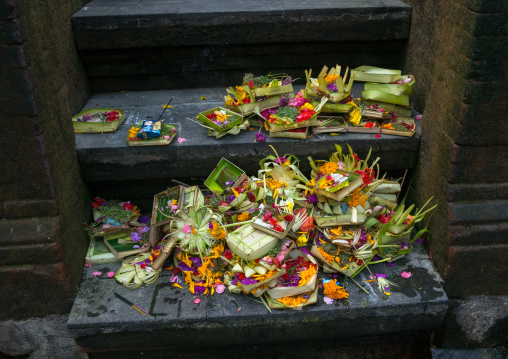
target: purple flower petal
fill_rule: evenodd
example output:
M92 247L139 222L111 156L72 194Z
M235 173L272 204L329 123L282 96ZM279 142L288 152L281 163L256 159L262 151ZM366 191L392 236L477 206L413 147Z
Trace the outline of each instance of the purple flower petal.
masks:
M386 262L386 265L389 267L391 267L395 265L395 263L393 262Z
M141 227L137 227L137 229L136 229L138 233L142 234L147 232L151 229L150 228L149 226L145 226Z
M136 242L141 240L142 238L142 237L139 233L135 232L132 232L130 236L132 240Z
M147 224L149 222L150 218L150 216L144 216L139 218L139 222L142 223Z
M375 276L378 277L386 279L387 277L387 275L382 273L376 273Z
M307 201L311 203L317 203L318 201L317 195L315 194L313 194L309 196L306 196Z
M250 278L243 278L245 279L241 280L241 283L245 285L249 285L259 283L255 280Z
M256 141L261 142L265 142L266 140L266 136L265 136L260 132L259 131L256 135Z
M334 83L332 83L328 85L327 88L329 90L333 92L338 92L338 89L336 84Z

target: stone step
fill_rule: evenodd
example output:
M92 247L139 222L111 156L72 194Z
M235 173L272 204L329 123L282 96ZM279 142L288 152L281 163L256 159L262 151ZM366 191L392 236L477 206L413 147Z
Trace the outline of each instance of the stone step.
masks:
M371 283L366 283L369 273L365 270L354 279L369 293L364 292L355 284L340 275L338 279L350 294L348 300L326 305L320 288L317 304L305 307L300 311L267 310L263 304L255 301L250 297L225 293L201 298L201 303L193 304L195 297L187 290L174 287L170 281L171 273L164 270L159 283L134 290L129 290L106 276L107 272L116 270L120 264L97 265L85 269L83 279L68 321L68 327L84 351L92 353L94 358L131 357L145 353L163 358L163 352L179 355L201 350L197 358L207 358L202 352L214 353L234 347L255 350L256 346L265 346L265 354L274 357L275 346L288 342L310 343L306 350L315 352L309 357L317 358L327 343L352 342L354 337L399 334L393 343L385 342L378 349L393 351L409 333L424 333L421 342L428 343L428 331L441 325L448 307L448 299L442 287L440 278L423 246L416 243L414 252L401 259L392 268L383 263L370 266L372 273L385 273L390 280L399 286L391 286L391 296L383 298ZM114 290L150 313L145 317L114 297ZM399 274L403 271L412 272L412 277L405 279ZM96 271L105 273L97 279L91 274ZM391 356L386 353L383 358L400 358L403 354ZM427 358L415 354L412 358ZM117 351L118 355L110 352Z
M274 152L268 145L273 145L280 155L293 154L299 158L301 171L307 175L311 172L307 157L311 155L315 159L327 159L335 150L334 144L339 144L346 150L348 143L362 158L372 148L372 157L381 157L380 165L383 171L394 170L399 175L406 169L416 168L422 124L416 119L416 133L412 138L386 135L376 138L374 134L346 133L336 136L325 134L315 135L305 140L267 137L266 142L254 142L258 128L245 130L237 135L228 135L219 139L207 136L206 129L188 119L195 119L199 112L223 105L219 93L225 93L224 88L197 89L94 94L83 108L119 108L126 111L126 119L116 132L100 134L76 134L76 146L84 180L91 186L95 194L107 198L130 199L144 210L151 210L153 195L173 185L171 179L183 180L188 184L202 184L221 159L225 157L245 171L249 175L256 175L259 168L259 161ZM176 137L169 146L129 147L127 142L128 130L134 123L148 118L159 119L163 105L172 98L171 107L162 117L169 123L175 124L178 130L177 136L187 140L179 144ZM353 95L358 97L364 85L359 83L353 85ZM189 183L190 178L197 178L196 183ZM297 92L302 86L295 86ZM268 135L263 128L263 135ZM199 99L206 96L206 100Z
M313 68L317 71L325 64L340 64L354 67L367 64L377 66L392 67L398 64L403 43L408 38L411 18L411 7L398 0L299 1L245 0L220 1L216 0L203 1L105 0L93 0L71 17L76 46L85 65L93 92L103 92L127 90L152 90L225 86L243 75L246 70L257 73L282 72L301 77L304 69Z

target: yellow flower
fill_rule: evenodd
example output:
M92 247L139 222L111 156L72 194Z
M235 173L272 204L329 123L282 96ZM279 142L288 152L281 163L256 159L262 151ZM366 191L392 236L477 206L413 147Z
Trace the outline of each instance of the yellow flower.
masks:
M305 190L304 196L307 196L307 194L310 190L310 194L313 194L315 189L315 184L316 184L314 179L313 178L310 182L305 184L306 186L310 186L312 188L310 189L307 187Z
M234 103L234 99L229 95L228 95L224 104L224 106L229 106L233 104Z
M302 246L306 244L308 240L305 234L302 234L299 238L298 236L297 243L296 241L297 245L298 246Z
M242 86L236 86L236 90L237 94L240 98L242 100L246 98L248 96L246 91L245 90Z
M267 180L266 178L266 186L273 190L277 188L280 188L286 185L285 183L276 181L272 178L268 178Z
M299 108L299 110L307 109L312 110L314 110L314 106L310 103L305 103L304 105Z

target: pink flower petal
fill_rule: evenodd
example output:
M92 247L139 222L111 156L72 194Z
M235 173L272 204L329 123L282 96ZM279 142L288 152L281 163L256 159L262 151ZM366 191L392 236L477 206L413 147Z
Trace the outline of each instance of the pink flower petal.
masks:
M226 287L222 284L218 284L220 285L217 285L215 289L217 293L221 294L222 293L224 292L225 288Z
M91 267L91 264L90 263L86 263L85 266L86 267Z
M421 115L417 115L416 118L418 120L422 120L423 116Z
M242 310L241 306L239 309L238 307L238 312L241 312L241 308Z
M172 276L170 280L170 282L175 283L181 283L182 281L179 277L174 274L172 274Z
M162 137L166 139L170 138L171 137L166 135L164 136Z
M178 143L186 142L186 139L181 137L178 138Z
M376 138L380 138L383 137L379 134L376 134L375 137Z
M403 271L401 274L402 277L404 278L408 278L412 276L412 273L411 272L407 272Z
M182 232L187 233L191 233L192 230L190 225L186 225L182 228Z
M193 302L194 304L198 304L202 302L201 301L199 298L196 298Z
M102 275L102 272L98 271L96 271L91 274L94 276L98 276Z
M326 296L323 299L324 302L329 305L333 304L334 300L333 299Z
M111 278L112 277L116 274L113 272L109 272L108 271L107 276Z

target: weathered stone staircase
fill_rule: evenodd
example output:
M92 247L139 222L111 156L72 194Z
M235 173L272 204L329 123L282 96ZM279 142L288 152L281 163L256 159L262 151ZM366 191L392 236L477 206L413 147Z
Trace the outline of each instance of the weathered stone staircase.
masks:
M255 131L247 130L238 135L217 139L206 136L205 130L189 120L202 111L222 104L219 93L241 81L244 73L287 73L296 78L304 78L304 70L310 68L319 71L324 64L337 64L355 67L364 64L398 68L404 42L408 37L412 9L398 0L312 1L233 0L223 1L94 0L73 16L72 23L77 48L86 68L93 93L85 107L121 108L127 112L127 119L116 133L76 135L77 149L84 179L96 194L109 198L126 198L146 209L150 208L152 195L171 185L170 179L202 182L222 157L226 157L249 174L257 173L259 160L271 153L270 144L281 153L292 153L302 159L302 171L307 172L306 157L327 158L335 143L344 145L348 143L360 154L365 154L372 147L374 156L382 156L382 169L397 171L414 168L417 164L421 129L419 125L413 138L384 135L379 139L370 134L317 135L305 140L269 138L263 143L254 143ZM446 312L448 300L430 260L421 248L390 269L382 264L372 270L397 273L406 269L414 273L412 279L402 282L387 301L382 300L365 284L368 295L349 280L350 305L326 306L320 297L318 303L299 312L268 312L263 305L242 296L221 296L205 300L199 305L193 304L190 293L173 288L165 277L156 285L130 291L109 280L96 279L90 274L95 270L106 272L116 269L114 264L85 269L84 278L69 319L69 327L78 337L77 342L95 357L111 357L111 349L134 357L144 351L154 354L154 349L169 348L176 354L211 347L225 347L229 344L251 346L330 338L416 333L425 341L429 330L439 325ZM127 129L138 120L160 117L162 106L172 98L172 107L162 117L177 125L179 136L187 139L179 144L176 140L169 146L127 147ZM114 299L113 289L151 312L146 318ZM352 91L358 96L362 86L357 84ZM410 357L425 357L426 353L420 352ZM364 273L358 280L368 279Z

